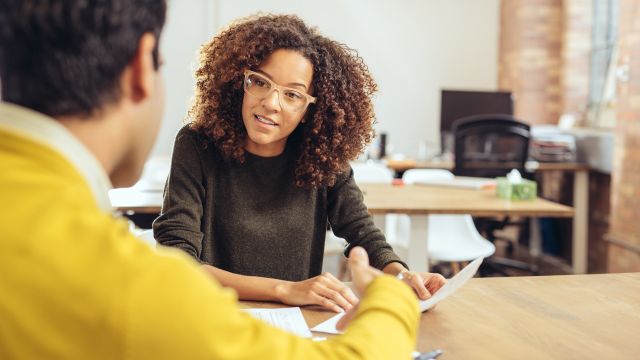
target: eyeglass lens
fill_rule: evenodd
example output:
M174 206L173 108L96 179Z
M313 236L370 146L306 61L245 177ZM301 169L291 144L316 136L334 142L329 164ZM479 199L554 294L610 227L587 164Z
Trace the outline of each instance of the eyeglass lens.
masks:
M249 74L245 80L245 90L258 98L262 99L269 95L274 89L278 88L281 104L293 110L299 110L307 105L307 99L301 92L287 88L279 87L270 80L265 77L255 74Z

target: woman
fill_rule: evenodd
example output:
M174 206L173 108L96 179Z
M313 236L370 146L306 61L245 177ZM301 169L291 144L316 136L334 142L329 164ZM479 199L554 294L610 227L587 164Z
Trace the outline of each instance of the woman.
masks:
M372 265L392 275L403 273L405 281L413 287L420 298L427 298L446 281L439 275L410 273L385 240L384 235L373 224L349 165L372 138L374 114L371 98L377 87L362 59L347 47L320 35L295 16L268 16L247 18L234 24L201 48L201 64L196 73L197 93L190 114L192 122L181 130L177 136L161 216L154 222L154 234L160 244L181 248L201 262L203 267L224 285L235 289L241 299L278 301L293 305L317 304L335 311L349 310L358 300L345 285L328 273L321 274L325 234L328 222L336 234L349 242L347 252L355 246L362 246L368 252Z

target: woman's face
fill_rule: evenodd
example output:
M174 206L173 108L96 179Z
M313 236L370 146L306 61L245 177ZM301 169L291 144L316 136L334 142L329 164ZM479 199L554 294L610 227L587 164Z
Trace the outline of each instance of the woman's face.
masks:
M282 102L280 97L285 96L279 89L271 92L265 97L259 98L245 91L242 106L242 117L248 136L245 150L253 154L265 157L277 156L283 152L288 138L302 120L305 114L305 110L293 111ZM294 89L303 93L310 94L313 75L313 66L309 60L296 51L281 49L273 52L255 71L264 76L279 86Z

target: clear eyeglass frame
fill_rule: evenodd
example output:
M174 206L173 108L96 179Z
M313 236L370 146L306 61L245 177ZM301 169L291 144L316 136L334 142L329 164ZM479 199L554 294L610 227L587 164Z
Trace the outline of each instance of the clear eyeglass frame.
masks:
M244 70L244 76L243 87L245 91L261 100L271 95L272 92L277 90L280 106L294 112L298 112L306 110L310 103L316 104L317 98L299 90L287 87L281 86L277 84L262 74L249 70ZM255 76L269 85L269 89L265 94L261 95L255 93L250 90L250 83L251 85L250 76ZM298 94L306 101L298 107L291 107L290 103L283 101L283 94L288 91Z

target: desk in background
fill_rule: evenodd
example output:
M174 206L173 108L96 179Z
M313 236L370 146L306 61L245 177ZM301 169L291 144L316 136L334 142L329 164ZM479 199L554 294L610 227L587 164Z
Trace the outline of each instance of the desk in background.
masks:
M112 206L118 211L124 214L143 214L158 215L161 210L163 199L163 191L144 191L133 188L117 188L109 191L109 196Z
M411 225L407 264L414 271L428 271L428 263L427 245L428 239L428 214L470 214L474 216L502 216L506 215L536 217L573 217L573 208L542 199L517 202L497 198L493 191L446 188L418 185L395 186L384 184L359 184L364 194L364 201L371 214L386 214L391 213L408 214L411 218ZM130 212L139 213L159 213L162 202L162 192L142 192L133 188L113 189L109 194L112 204L116 209L124 213Z
M530 201L513 202L497 198L493 191L413 185L396 186L383 184L359 184L364 194L364 201L371 214L387 214L391 213L408 214L411 218L411 224L407 263L410 268L417 271L428 271L427 245L428 241L428 214L469 214L473 216L502 216L506 215L536 217L573 217L573 208L542 199ZM126 213L130 212L139 213L159 213L162 202L162 192L142 192L132 187L125 189L114 189L109 193L112 204L117 210ZM574 247L582 245L573 243ZM574 241L581 238L574 237Z
M573 217L573 208L538 198L532 201L510 201L497 198L494 190L478 190L420 185L408 185L398 186L383 184L360 184L364 197L364 201L371 214L408 214L411 219L411 224L407 264L413 271L428 271L427 253L428 233L428 214L469 214L473 216L505 216L550 217ZM574 237L574 241L581 239Z
M528 171L535 172L557 171L570 172L574 173L573 194L573 199L572 204L575 213L572 222L572 264L573 272L577 274L582 274L587 272L588 253L588 221L589 199L589 173L590 169L589 165L583 163L567 162L547 162L527 161L525 166ZM455 167L453 161L434 161L394 160L386 160L386 165L397 173L401 173L409 169L420 168L444 169L451 170ZM532 255L537 256L541 254L541 241L539 235L532 237L530 246L532 250Z
M640 353L638 334L640 327L640 273L627 274L575 275L501 278L474 278L455 293L440 303L436 309L422 314L417 345L417 351L429 351L438 347L444 351L443 358L456 359L636 359ZM316 307L303 307L302 311L308 326L313 327L336 314ZM283 307L278 303L242 302L242 307Z

